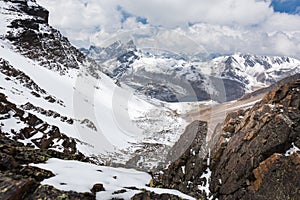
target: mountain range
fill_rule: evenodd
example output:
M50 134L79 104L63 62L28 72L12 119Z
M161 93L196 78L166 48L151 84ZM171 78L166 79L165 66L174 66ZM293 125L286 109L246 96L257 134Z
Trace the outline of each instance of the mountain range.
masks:
M155 48L150 51L146 49L138 49L135 45L133 39L128 42L124 43L117 41L107 47L102 47L92 46L88 49L81 49L82 53L93 59L100 65L102 71L112 78L133 88L137 93L146 95L167 102L179 102L194 101L213 100L219 102L223 102L235 100L243 96L244 94L252 92L258 88L268 86L283 78L290 76L299 72L300 61L289 57L267 56L262 56L247 54L235 54L215 57L211 55L202 56L197 54L190 56L183 55L172 52L166 52Z
M136 47L134 40L124 43L117 41L107 47L92 46L88 49L74 47L67 38L49 24L49 12L34 0L0 0L0 180L0 199L195 199L255 199L297 197L299 185L299 124L299 86L300 61L289 57L267 56L246 54L194 56L182 55L153 49L149 51Z

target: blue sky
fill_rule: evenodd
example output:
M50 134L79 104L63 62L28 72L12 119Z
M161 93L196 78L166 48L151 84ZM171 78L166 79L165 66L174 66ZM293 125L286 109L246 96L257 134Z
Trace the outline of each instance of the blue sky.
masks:
M271 5L274 9L274 11L283 13L296 14L300 14L300 0L273 0L271 4Z

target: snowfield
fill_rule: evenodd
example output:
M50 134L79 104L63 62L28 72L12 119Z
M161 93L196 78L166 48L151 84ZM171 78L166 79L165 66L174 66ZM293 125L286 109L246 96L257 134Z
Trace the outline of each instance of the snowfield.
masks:
M61 101L62 104L48 102L43 98L39 98L32 94L32 89L24 86L16 80L7 80L5 76L0 73L1 92L5 94L11 102L21 106L29 102L35 106L48 110L54 111L62 115L74 119L74 124L69 124L60 120L33 110L28 111L50 124L58 126L62 132L68 136L79 140L77 148L87 156L92 156L97 158L99 162L105 163L108 162L126 164L126 162L135 156L135 151L141 149L145 150L143 157L144 162L149 161L148 168L156 167L163 157L156 158L144 149L144 144L158 143L162 145L160 152L167 146L171 147L177 140L182 133L187 123L177 115L177 111L182 110L182 105L170 105L154 100L149 102L134 95L131 90L124 88L118 87L113 80L100 72L99 71L100 79L96 79L87 72L87 66L91 63L84 63L80 69L69 69L67 75L61 75L57 72L48 69L14 51L10 45L4 41L0 40L0 57L6 61L16 69L26 74L33 82L50 95Z
M152 188L145 185L150 183L151 177L149 174L131 169L109 167L80 162L78 161L64 160L52 158L48 160L45 164L30 164L30 166L38 167L42 169L49 170L53 172L56 176L44 180L42 184L54 186L55 188L66 191L87 192L89 193L94 184L99 183L103 184L105 191L97 192L95 197L99 200L106 200L114 198L120 198L129 199L136 194L141 192L142 189L154 192L158 194L167 193L176 195L184 199L188 199L192 200L195 199L176 190L157 188ZM113 194L113 193L122 189L126 189L126 192L118 194ZM127 189L134 187L138 189Z

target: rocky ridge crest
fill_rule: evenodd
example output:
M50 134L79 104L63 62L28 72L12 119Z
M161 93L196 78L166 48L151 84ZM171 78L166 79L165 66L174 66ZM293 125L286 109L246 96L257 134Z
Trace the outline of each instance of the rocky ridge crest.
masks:
M174 188L198 198L212 199L297 199L300 193L300 154L299 150L300 144L300 81L299 79L277 87L266 95L261 101L257 103L250 109L237 111L229 114L222 125L218 126L215 131L217 142L208 155L202 157L198 157L199 161L194 168L195 163L181 162L192 160L194 156L191 152L193 148L188 149L178 160L173 163L156 178L157 185L165 187ZM186 174L192 173L197 175L191 177L184 175L180 171L184 166ZM195 187L181 187L181 185L187 182ZM202 176L209 171L211 172L210 178L202 179L208 176ZM203 147L203 142L198 143L198 148ZM205 184L209 190L201 190Z

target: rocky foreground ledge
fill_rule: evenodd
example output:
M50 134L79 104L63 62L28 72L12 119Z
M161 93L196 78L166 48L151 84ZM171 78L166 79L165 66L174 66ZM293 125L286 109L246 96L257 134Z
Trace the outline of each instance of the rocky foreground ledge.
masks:
M91 193L83 193L60 191L51 186L41 185L40 182L55 175L52 172L35 167L29 166L30 163L39 163L44 162L50 158L54 157L64 159L74 159L74 156L52 150L44 150L26 146L22 143L9 139L0 131L0 170L1 168L0 177L0 199L74 199L95 199L95 195Z
M74 139L69 138L58 130L59 129L44 122L35 116L20 109L14 104L8 101L4 95L0 93L0 125L1 123L0 135L0 199L9 199L13 200L22 199L95 199L95 195L91 193L82 194L74 192L70 192L60 191L51 186L41 185L40 182L55 175L52 172L35 167L29 166L30 163L41 163L46 161L50 158L57 158L71 160L78 160L86 162L89 162L89 159L85 157L81 153L77 151ZM2 132L3 124L10 120L16 120L18 124L22 124L23 127L18 133L12 125L9 135L6 130ZM59 151L54 150L55 140L60 140L62 144ZM31 140L36 135L40 135L41 136ZM24 140L31 141L25 145Z
M300 79L277 87L251 108L246 110L242 110L229 114L221 126L217 126L215 131L216 139L216 145L209 152L206 156L202 156L200 150L208 147L203 141L196 137L194 142L186 152L177 160L170 165L168 169L156 174L154 185L158 187L164 187L177 189L185 193L200 199L292 199L298 199L300 195L300 151L298 147L300 147ZM194 122L191 126L204 126L203 122ZM199 134L203 137L207 133L199 128Z

